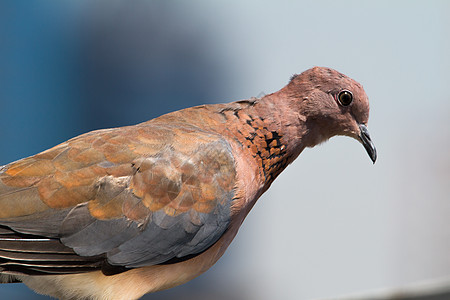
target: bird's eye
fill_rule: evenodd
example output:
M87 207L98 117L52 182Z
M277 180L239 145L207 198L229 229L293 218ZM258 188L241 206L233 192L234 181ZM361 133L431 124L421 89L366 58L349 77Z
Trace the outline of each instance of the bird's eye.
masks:
M347 106L351 104L353 100L353 97L351 92L346 90L344 90L339 93L338 98L339 103L343 106Z

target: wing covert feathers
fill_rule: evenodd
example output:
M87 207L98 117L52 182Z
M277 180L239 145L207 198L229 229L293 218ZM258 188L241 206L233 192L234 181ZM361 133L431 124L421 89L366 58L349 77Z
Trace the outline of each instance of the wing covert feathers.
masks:
M230 221L230 209L233 198L236 177L234 159L231 153L230 145L216 134L196 131L191 128L175 128L143 123L137 126L97 131L83 135L36 155L10 164L0 168L0 273L17 274L56 274L75 273L114 266L130 268L163 263L171 260L200 253L216 242L225 231Z

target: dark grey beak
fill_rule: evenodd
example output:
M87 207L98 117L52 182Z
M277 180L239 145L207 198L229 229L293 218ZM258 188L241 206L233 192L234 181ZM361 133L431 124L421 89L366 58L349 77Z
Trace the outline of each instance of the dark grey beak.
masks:
M360 130L360 134L359 137L362 143L368 154L373 162L374 164L377 158L377 154L376 149L370 137L369 132L367 128L364 124L360 124L359 126Z

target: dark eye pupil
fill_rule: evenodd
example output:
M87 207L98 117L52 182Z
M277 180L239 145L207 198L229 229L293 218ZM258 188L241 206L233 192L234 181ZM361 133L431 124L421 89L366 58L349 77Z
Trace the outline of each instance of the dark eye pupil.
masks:
M346 106L350 105L352 101L352 94L348 91L343 91L339 93L338 99L341 105Z

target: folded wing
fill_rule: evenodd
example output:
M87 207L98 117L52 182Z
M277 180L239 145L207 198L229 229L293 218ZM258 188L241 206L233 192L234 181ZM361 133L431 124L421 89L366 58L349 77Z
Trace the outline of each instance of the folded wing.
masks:
M179 261L200 253L215 243L227 229L231 216L230 207L234 197L235 177L235 165L229 144L214 134L181 127L176 128L145 124L136 126L92 132L76 138L37 155L7 165L0 169L0 272L14 274L56 274L75 273L101 269L106 274L111 274L131 268Z

